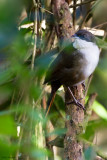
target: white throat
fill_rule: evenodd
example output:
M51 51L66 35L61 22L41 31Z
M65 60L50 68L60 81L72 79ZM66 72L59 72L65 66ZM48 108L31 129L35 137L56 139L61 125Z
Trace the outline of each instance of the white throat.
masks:
M93 72L95 69L97 65L98 64L100 51L98 47L95 43L86 41L81 39L77 37L76 36L74 43L73 42L73 47L77 49L78 51L79 49L80 54L84 55L85 60L87 61L87 65L86 67L82 69L86 77L90 76Z

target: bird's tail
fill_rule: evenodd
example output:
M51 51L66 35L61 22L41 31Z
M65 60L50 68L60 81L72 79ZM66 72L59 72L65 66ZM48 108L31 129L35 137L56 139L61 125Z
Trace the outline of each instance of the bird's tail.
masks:
M47 116L53 103L56 93L56 92L61 85L62 84L58 81L55 81L51 83L51 93L48 101L47 104L45 115L46 116Z
M45 114L45 116L47 116L49 112L55 98L56 93L57 92L52 90L50 96L48 100L46 109Z

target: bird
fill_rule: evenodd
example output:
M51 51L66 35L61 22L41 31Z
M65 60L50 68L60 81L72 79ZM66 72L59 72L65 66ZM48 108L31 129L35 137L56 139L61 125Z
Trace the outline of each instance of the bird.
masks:
M84 29L79 29L75 34L70 37L72 38L68 41L68 45L67 43L64 44L66 44L56 58L51 64L47 71L46 76L44 82L44 84L49 84L51 87L51 91L49 99L47 103L47 106L45 114L47 116L50 110L50 108L54 100L56 93L56 92L60 87L62 85L66 86L70 93L76 105L84 109L84 107L74 96L70 88L70 86L77 86L77 85L82 83L93 73L99 62L100 50L97 44L95 36L90 32L89 31Z

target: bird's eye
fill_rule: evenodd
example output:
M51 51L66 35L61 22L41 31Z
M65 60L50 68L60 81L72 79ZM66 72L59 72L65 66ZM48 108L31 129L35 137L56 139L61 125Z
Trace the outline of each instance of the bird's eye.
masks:
M86 36L83 34L82 33L81 38L84 38Z

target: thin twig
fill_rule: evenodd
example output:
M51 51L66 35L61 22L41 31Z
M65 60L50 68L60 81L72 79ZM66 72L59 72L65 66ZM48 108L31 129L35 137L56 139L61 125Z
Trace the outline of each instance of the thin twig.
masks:
M82 14L82 5L80 7L80 11ZM82 4L82 0L80 0L81 4Z
M91 115L92 110L92 106L97 96L97 93L94 93L90 95L87 103L85 106L86 110L85 115L85 121L87 118L87 124L89 119L89 118Z
M42 7L41 6L38 2L38 8L42 9L44 11L53 15L54 14L50 11ZM33 0L34 6L37 7L36 2L35 4L35 0Z
M76 24L76 7L74 7L73 8L73 25L75 30L75 24L76 26L75 22ZM77 1L78 0L75 0L73 1L74 5L75 6Z
M44 11L48 13L53 15L54 14L50 11L44 8L39 5L37 6L42 9Z
M36 0L33 0L34 6L36 7L35 10L35 14L34 27L34 48L32 58L31 67L32 71L34 67L34 62L36 54L36 50L37 36L37 5L35 1Z
M103 25L107 25L107 22L104 22L104 23L97 25L96 26L91 29L94 29L100 27L100 29Z
M98 150L96 152L98 156L99 156L105 160L107 160L107 155Z
M83 5L85 5L92 2L97 1L95 0L88 0L88 1L77 4L68 6L71 8L77 7Z
M92 10L93 9L89 9L89 10L83 20L81 24L80 25L79 29L84 28L85 24L86 21L88 17Z
M16 90L14 89L11 100L10 106L12 106L15 96L15 94Z
M31 70L34 70L34 63L37 50L37 45L36 47L37 42L38 28L37 15L38 17L37 13L38 15L38 9L37 11L38 7L38 1L36 4L35 0L33 0L33 3L35 7L35 15L34 19L35 17L34 22L34 48L32 58L31 66ZM33 118L33 113L31 117L30 124L30 128L29 137L31 137L32 130ZM32 114L35 107L35 102L33 98L32 101Z
M90 84L92 80L93 76L93 73L88 79L87 85L85 93L84 97L85 96L86 97L89 87Z
M21 144L21 142L23 138L24 135L25 137L24 132L24 128L25 127L21 127L20 133L18 141L18 146L22 145ZM25 125L26 121L26 112L24 112L24 114L22 116L23 122L23 126ZM20 148L19 147L16 153L16 160L20 160L19 159ZM22 153L22 155L23 155L23 154Z

